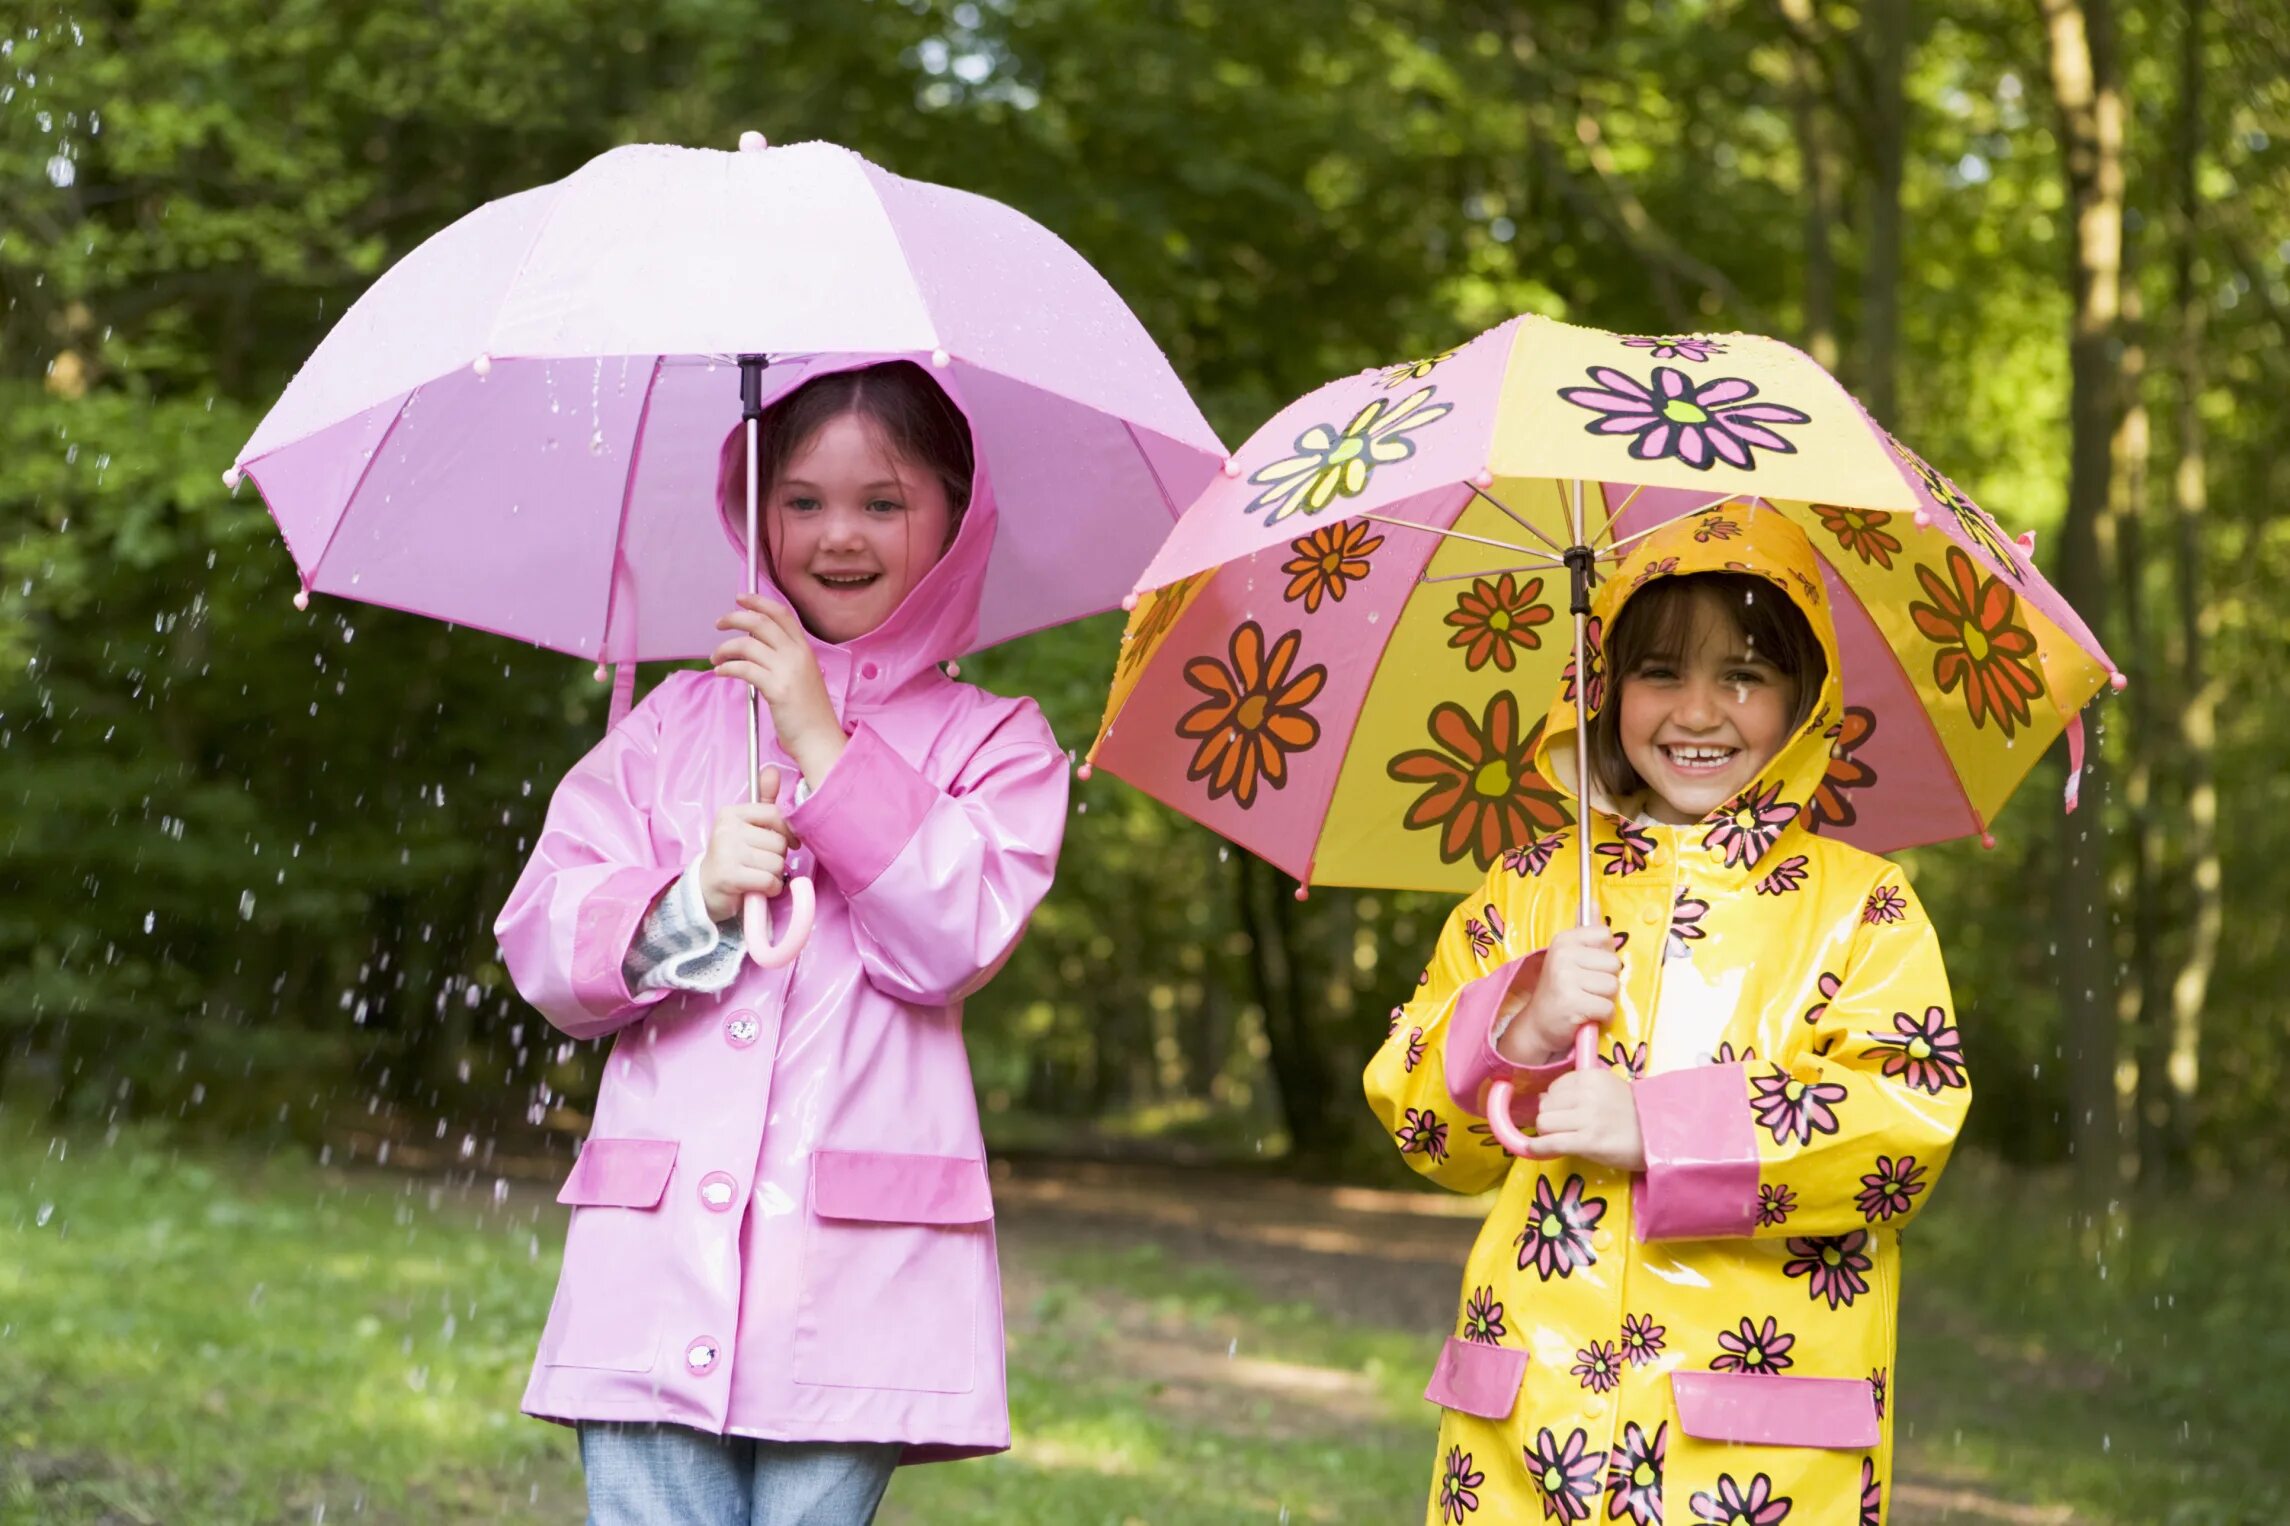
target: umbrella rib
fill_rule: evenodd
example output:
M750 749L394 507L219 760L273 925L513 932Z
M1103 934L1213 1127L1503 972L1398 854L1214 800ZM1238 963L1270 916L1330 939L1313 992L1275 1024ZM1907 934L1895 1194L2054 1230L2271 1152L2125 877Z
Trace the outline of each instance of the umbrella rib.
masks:
M1609 515L1594 540L1604 540L1611 532L1621 516L1645 489L1645 484L1637 484L1632 486L1621 505L1615 508ZM1603 487L1600 494L1603 500Z
M629 460L611 548L611 560L606 592L603 625L599 633L597 658L600 663L621 660L610 656L607 649L613 633L613 620L617 611L624 567L622 548L650 412L666 357L656 356L649 376L630 443ZM635 659L632 649L629 660Z
M1563 550L1558 543L1518 513L1473 482L1470 489L1476 497L1483 499L1539 539L1555 553Z
M1738 494L1728 494L1658 522L1613 542L1608 549L1618 553L1635 543L1667 527L1742 497ZM1751 494L1745 501L1779 512L1772 504L1760 495Z
M1422 574L1417 581L1424 585L1469 579L1497 577L1505 574L1564 567L1564 562L1553 558L1541 558L1535 561L1518 567L1498 568L1438 575Z
M1548 556L1532 547L1521 546L1464 532L1364 512L1355 517L1401 528L1423 531L1440 536L1488 546L1518 555L1542 559L1543 565L1564 566L1563 560Z

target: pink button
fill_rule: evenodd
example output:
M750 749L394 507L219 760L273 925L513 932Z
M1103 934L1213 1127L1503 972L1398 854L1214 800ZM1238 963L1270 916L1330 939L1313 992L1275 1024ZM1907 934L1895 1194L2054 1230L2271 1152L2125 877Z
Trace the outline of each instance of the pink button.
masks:
M726 1017L723 1031L727 1042L734 1048L745 1049L756 1043L760 1035L760 1019L756 1013L748 1009L737 1009Z
M727 1212L735 1205L738 1195L738 1182L727 1172L715 1171L704 1176L698 1184L697 1191L704 1206L714 1212Z
M717 1366L720 1355L720 1344L715 1337L703 1335L692 1340L688 1346L685 1355L688 1371L696 1376L706 1375Z
M865 679L871 680L877 677L879 673L878 665L872 661L862 663L860 670L860 676Z

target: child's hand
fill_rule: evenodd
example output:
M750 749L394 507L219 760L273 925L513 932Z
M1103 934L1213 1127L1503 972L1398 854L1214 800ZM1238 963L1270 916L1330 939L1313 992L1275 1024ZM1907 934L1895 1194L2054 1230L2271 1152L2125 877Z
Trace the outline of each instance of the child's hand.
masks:
M1535 1134L1528 1141L1536 1157L1575 1156L1630 1173L1645 1170L1644 1143L1633 1100L1632 1083L1624 1074L1601 1065L1588 1071L1571 1071L1555 1080L1541 1096Z
M763 696L780 743L816 790L847 742L829 698L815 655L797 617L785 606L764 596L741 594L736 608L715 622L718 629L741 632L722 643L710 656L717 674L746 681Z
M718 812L707 849L697 867L698 886L711 921L723 923L738 917L744 895L752 892L775 897L783 889L788 854L797 843L776 800L781 776L778 767L766 767L759 775L759 802L731 804Z
M1605 1023L1611 1019L1620 985L1621 966L1612 933L1603 927L1571 927L1555 935L1548 946L1534 990L1507 997L1500 1018L1512 1018L1497 1041L1497 1052L1516 1065L1550 1064L1571 1052L1575 1030L1585 1023Z

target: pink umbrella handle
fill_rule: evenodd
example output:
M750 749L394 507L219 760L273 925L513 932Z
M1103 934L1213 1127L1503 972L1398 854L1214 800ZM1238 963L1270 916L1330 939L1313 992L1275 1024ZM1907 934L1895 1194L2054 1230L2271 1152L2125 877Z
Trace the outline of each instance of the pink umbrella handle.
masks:
M1518 1127L1511 1111L1516 1088L1512 1081L1505 1077L1491 1081L1484 1094L1484 1112L1494 1138L1513 1156L1527 1157L1533 1154L1528 1137ZM1576 1071L1590 1071L1597 1063L1597 1024L1585 1023L1576 1030L1573 1047L1573 1066Z
M743 905L743 934L750 958L760 968L776 968L791 962L805 945L812 929L815 909L814 887L809 875L796 875L786 881L791 910L786 932L778 942L771 941L769 903L766 897L756 894L746 895Z

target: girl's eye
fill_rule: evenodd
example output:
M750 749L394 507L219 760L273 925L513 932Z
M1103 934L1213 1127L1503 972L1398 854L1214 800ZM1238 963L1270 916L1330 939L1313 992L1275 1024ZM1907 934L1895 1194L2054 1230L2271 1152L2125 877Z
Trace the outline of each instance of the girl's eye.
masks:
M787 506L791 511L800 512L809 512L817 510L820 506L818 499L805 496L795 496L787 500Z
M881 499L869 501L868 508L870 512L881 513L892 513L897 512L903 508L903 504L893 500Z
M1761 669L1740 668L1729 671L1725 676L1723 681L1730 684L1762 684L1767 677Z
M1644 679L1657 680L1666 680L1675 676L1675 670L1669 664L1658 662L1647 662L1639 665L1633 676Z

